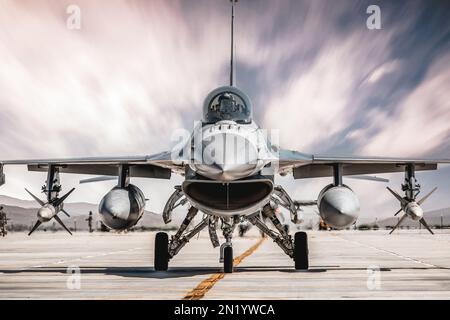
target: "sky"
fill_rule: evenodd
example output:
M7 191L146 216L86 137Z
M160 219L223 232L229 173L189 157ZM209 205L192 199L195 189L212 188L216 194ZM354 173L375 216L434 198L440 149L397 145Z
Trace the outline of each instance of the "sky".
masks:
M141 155L170 150L177 129L193 129L194 121L200 119L203 100L210 91L219 86L228 84L230 1L185 0L109 1L18 1L0 0L0 159L127 155ZM279 130L281 147L314 154L450 158L450 3L446 1L300 1L240 0L236 9L236 85L249 95L253 103L254 120L263 128ZM362 217L388 217L398 210L398 202L384 189L387 184L343 179L360 197ZM7 184L0 188L0 194L29 199L23 187L38 191L46 178L44 173L27 172L25 167L5 167ZM418 174L424 193L438 185L438 190L424 205L425 210L450 207L450 168L443 166L440 171ZM168 197L181 178L174 176L170 181L133 179L150 200L146 209L161 212ZM104 194L115 185L113 181L78 186L78 180L86 176L63 175L63 188L78 187L69 200L98 203ZM331 182L329 178L293 181L292 177L276 177L276 182L285 186L294 199L315 199L322 188ZM366 25L368 5L377 4L381 11L381 29L369 30ZM73 17L69 5L76 5L80 10L80 28L68 28L68 21ZM386 174L391 186L399 190L403 174Z

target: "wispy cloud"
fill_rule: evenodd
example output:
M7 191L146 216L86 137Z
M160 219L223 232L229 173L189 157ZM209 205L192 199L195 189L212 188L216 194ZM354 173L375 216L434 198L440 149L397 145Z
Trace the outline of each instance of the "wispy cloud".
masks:
M359 135L359 139L363 144L359 152L369 155L375 155L381 153L398 156L423 156L430 155L438 156L433 152L442 145L446 146L446 156L450 154L450 75L450 54L447 54L433 64L423 81L403 99L391 114L378 115L372 125L363 133Z

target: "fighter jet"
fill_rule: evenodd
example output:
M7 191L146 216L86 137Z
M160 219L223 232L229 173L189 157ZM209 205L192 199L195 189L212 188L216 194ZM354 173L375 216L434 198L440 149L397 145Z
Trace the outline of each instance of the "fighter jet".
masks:
M406 192L416 188L415 171L436 170L439 163L450 163L448 159L416 159L377 157L333 156L314 155L281 148L253 121L253 107L249 97L234 84L234 42L233 35L235 0L231 0L231 39L230 84L211 90L203 102L203 117L185 143L179 144L171 150L151 155L23 160L0 160L0 182L4 183L3 169L4 165L27 165L29 171L47 172L48 176L53 176L57 172L61 173L98 175L102 181L103 176L116 177L117 185L103 197L99 205L99 213L104 224L114 230L124 230L136 224L143 215L146 200L141 190L130 182L130 178L169 179L173 173L184 178L182 184L174 186L174 192L168 199L162 214L165 222L170 223L174 208L184 205L188 206L186 215L178 230L170 237L164 232L157 233L155 238L154 263L155 271L168 271L169 262L199 231L208 228L213 247L220 246L220 257L226 273L233 272L233 257L232 238L235 227L243 221L247 221L271 238L294 261L295 269L303 270L309 268L308 255L308 241L306 232L296 232L293 238L287 231L275 213L276 205L288 208L292 222L298 221L297 211L303 202L295 202L281 185L276 184L277 175L285 176L289 175L294 179L304 179L329 176L331 182L325 186L314 201L318 208L319 215L328 226L339 229L352 225L358 217L360 208L359 200L351 188L344 183L344 177L399 172L405 172ZM199 211L203 213L203 217L194 227L190 226ZM225 242L220 245L217 229L221 229ZM48 179L45 189L52 190L54 180ZM57 206L63 203L64 197L51 204Z

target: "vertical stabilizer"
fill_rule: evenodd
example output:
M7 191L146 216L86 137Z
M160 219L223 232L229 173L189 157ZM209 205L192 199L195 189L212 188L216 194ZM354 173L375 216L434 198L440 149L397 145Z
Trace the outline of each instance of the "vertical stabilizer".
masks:
M234 86L235 80L234 58L234 10L235 4L239 0L230 0L231 4L231 46L230 65L230 86Z

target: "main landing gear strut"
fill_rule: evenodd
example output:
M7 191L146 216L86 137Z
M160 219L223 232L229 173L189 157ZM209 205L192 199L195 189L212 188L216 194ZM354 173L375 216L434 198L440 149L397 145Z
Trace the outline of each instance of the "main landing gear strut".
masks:
M294 239L290 236L275 214L275 210L270 203L265 205L262 211L262 214L270 219L273 225L274 225L278 232L274 231L267 227L265 223L261 221L257 214L256 214L246 219L254 225L262 232L273 239L276 244L290 257L295 261L295 270L307 270L309 267L307 234L304 232L297 232L294 237Z
M207 216L190 231L185 231L193 219L198 214L198 209L194 207L190 207L188 213L176 234L171 237L170 242L167 233L163 232L160 232L156 234L155 242L154 261L156 271L166 271L168 268L168 263L170 259L174 257L189 240L207 226L211 217Z

